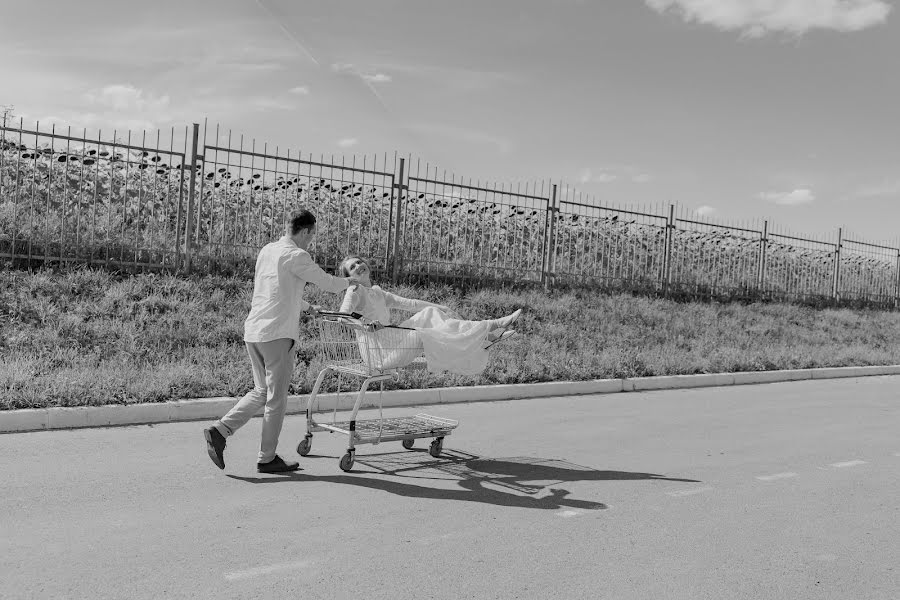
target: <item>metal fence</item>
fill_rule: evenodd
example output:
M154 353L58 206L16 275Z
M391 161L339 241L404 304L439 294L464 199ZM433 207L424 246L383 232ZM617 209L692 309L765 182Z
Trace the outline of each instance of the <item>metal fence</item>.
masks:
M398 259L398 273L404 269L424 276L451 277L469 280L514 280L526 282L543 282L546 270L545 258L548 241L548 183L513 186L488 185L439 174L438 169L416 162L406 174L407 162L403 160L400 167L404 193L398 205L397 221L400 233Z
M160 131L150 138L146 133L137 138L128 133L123 137L114 132L109 139L73 134L71 128L61 131L54 127L49 131L25 129L21 123L14 128L4 124L0 130L0 257L24 260L27 264L76 262L113 264L124 267L178 268L180 226L184 221L183 209L186 196L186 150L176 145L174 131L164 140Z
M736 225L714 222L672 205L640 209L604 205L569 187L547 181L517 185L499 185L463 179L411 158L305 156L214 128L195 126L151 135L74 133L70 128L26 128L21 120L0 125L0 259L27 267L81 262L128 270L230 271L251 268L259 247L282 234L289 212L303 206L318 215L319 233L310 251L325 268L334 268L345 255L358 254L370 261L375 272L393 279L436 278L462 281L539 283L547 287L585 285L616 289L639 289L695 296L835 300L895 307L900 299L900 248L871 243L838 229L833 240L804 237L766 222Z
M226 145L204 144L203 154L199 156L199 189L196 195L196 223L192 223L193 262L205 264L205 269L215 269L225 264L236 266L254 261L259 247L283 234L290 212L299 207L309 208L318 218L318 233L311 251L325 268L334 268L345 254L359 254L370 260L375 271L389 272L394 249L393 221L395 180L393 165L387 166L388 158L352 158L351 162L306 158L250 141L248 145L243 138L234 139L230 132L224 136L216 129L215 138Z
M599 283L607 287L663 288L668 261L667 246L669 231L667 217L641 211L599 206L567 187L561 198L554 198L549 267L549 275L556 284L567 283L572 284Z

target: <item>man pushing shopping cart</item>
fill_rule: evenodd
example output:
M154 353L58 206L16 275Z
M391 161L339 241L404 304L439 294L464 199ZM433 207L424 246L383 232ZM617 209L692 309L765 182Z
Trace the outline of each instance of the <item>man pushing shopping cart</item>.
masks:
M350 277L339 278L329 275L316 265L307 250L316 234L316 217L310 212L302 209L291 217L283 237L263 247L258 255L255 268L254 288L250 312L244 323L244 339L252 367L254 386L226 415L204 430L209 457L220 469L224 469L224 452L227 437L231 436L265 405L257 470L262 473L290 472L299 468L299 463L282 459L276 452L287 404L287 397L299 339L299 320L302 311L314 313L318 310L302 298L306 283L311 283L324 290L337 293L348 288L355 280Z
M487 352L493 345L514 335L511 327L521 314L521 309L503 318L477 321L459 319L449 307L421 300L405 298L385 291L371 283L369 266L359 257L352 256L342 262L338 272L357 281L348 289L339 312L318 314L318 320L324 365L316 380L307 405L307 434L297 447L298 454L305 457L310 451L314 432L327 431L348 435L349 447L338 464L343 471L351 471L355 458L355 445L368 443L377 444L384 441L402 441L404 448L411 449L417 438L434 438L429 451L433 457L439 457L444 437L458 425L457 421L425 414L398 418L384 419L381 392L378 397L379 419L357 419L367 390L371 384L378 383L380 393L384 381L399 376L401 369L423 363L432 372L446 371L470 375L480 373L487 364ZM315 421L318 394L324 380L330 373L338 377L337 390L341 389L341 378L345 376L363 379L348 421L337 421L337 403L330 424ZM416 313L398 325L390 325L390 308Z
M224 470L226 439L246 423L261 407L265 407L257 471L263 473L290 472L300 467L298 462L284 460L275 452L283 423L299 332L299 320L302 310L318 315L318 309L303 300L302 295L307 281L331 293L347 290L343 305L361 312L356 323L350 315L333 322L328 315L320 321L320 334L324 355L336 347L349 348L344 338L351 339L357 350L348 367L346 358L328 364L319 375L307 408L307 435L298 447L298 454L306 456L311 445L312 432L324 430L312 420L312 410L323 378L330 371L367 376L347 430L351 444L340 466L347 471L352 467L355 443L366 443L356 428L356 417L367 385L396 375L396 369L408 365L421 356L431 370L475 374L486 367L488 347L515 334L509 328L520 314L521 310L501 319L474 321L457 320L449 307L393 295L372 284L368 265L356 256L342 262L340 270L343 277L332 277L316 265L306 250L316 234L316 218L310 211L302 210L292 217L284 237L265 246L257 257L251 310L245 322L244 339L252 365L254 386L226 415L204 430L208 455L215 465ZM429 431L435 439L431 453L439 455L441 440L449 431L447 422L431 418ZM387 325L391 306L417 312L398 327ZM403 438L405 447L423 432L406 427ZM384 439L384 421L380 420L375 443Z

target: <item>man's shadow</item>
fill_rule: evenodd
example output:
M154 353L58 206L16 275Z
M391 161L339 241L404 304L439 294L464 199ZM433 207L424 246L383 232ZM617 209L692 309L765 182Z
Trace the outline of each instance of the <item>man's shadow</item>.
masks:
M571 498L569 491L558 486L564 482L626 480L661 480L694 483L698 480L665 477L658 474L615 471L601 471L560 460L522 457L496 459L484 458L458 451L445 450L440 459L431 459L424 450L405 452L357 456L355 470L362 466L376 470L360 471L356 474L315 476L296 472L274 477L251 477L227 475L232 478L253 483L314 482L328 482L377 489L401 496L425 499L477 502L510 507L556 510L564 507L588 510L603 510L608 506L601 502ZM376 474L416 479L455 481L459 489L449 489L364 476L368 474ZM541 495L543 490L549 490L549 494Z

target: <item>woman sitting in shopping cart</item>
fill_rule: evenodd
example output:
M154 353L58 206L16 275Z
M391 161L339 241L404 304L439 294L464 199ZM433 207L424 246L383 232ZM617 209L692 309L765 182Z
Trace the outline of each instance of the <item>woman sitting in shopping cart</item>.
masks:
M386 291L371 282L369 265L358 256L350 256L343 260L339 268L340 276L355 278L359 283L347 289L340 309L340 313L357 313L374 326L374 335L381 335L392 351L389 366L394 368L404 366L423 353L430 372L448 371L461 374L474 375L483 371L487 364L489 348L501 341L506 340L516 334L511 326L521 314L521 308L503 318L474 321L460 319L458 315L447 306L416 299L409 299ZM390 309L416 313L398 325L401 329L379 331L384 325L390 325Z

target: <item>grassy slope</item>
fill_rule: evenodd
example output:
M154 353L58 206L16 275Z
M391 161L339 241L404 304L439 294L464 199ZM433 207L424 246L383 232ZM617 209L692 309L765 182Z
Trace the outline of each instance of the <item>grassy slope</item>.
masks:
M180 398L241 395L252 386L249 365L242 342L242 329L253 286L245 279L144 275L122 278L100 271L80 269L64 274L0 271L0 409L162 401ZM503 315L520 306L526 310L518 328L524 335L497 348L487 370L478 378L408 372L393 386L403 388L588 379L654 375L900 363L900 313L838 309L819 310L786 304L757 305L686 303L624 295L603 296L589 293L494 292L481 291L463 295L443 285L418 289L399 287L397 293L448 303L470 319ZM303 338L292 393L308 393L318 367L311 322L301 324ZM310 300L335 308L341 296L321 293L311 287Z

